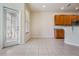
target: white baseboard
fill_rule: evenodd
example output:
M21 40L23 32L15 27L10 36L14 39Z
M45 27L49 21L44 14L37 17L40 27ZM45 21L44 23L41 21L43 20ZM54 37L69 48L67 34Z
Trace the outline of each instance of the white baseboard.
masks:
M79 44L71 42L65 41L64 42L64 43L75 46L78 46L79 48Z

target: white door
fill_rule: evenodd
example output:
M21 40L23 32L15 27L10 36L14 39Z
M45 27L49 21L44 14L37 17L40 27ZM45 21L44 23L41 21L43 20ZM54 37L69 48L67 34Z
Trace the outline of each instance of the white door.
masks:
M18 14L16 10L4 7L4 11L3 9L4 13L4 19L5 23L4 21L5 25L4 28L5 26L4 30L5 29L4 33L5 32L4 36L5 36L3 47L4 46L5 47L15 45L18 43Z

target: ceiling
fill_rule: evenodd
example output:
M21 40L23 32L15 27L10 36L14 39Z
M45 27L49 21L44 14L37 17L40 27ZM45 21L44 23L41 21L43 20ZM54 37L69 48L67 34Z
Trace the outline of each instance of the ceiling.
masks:
M31 11L34 12L47 12L45 11L54 12L79 12L79 11L78 7L79 9L79 3L28 3L28 7L29 6ZM75 9L76 7L77 9L78 10ZM44 6L43 7L43 5L44 5ZM64 8L64 9L63 10L63 8Z

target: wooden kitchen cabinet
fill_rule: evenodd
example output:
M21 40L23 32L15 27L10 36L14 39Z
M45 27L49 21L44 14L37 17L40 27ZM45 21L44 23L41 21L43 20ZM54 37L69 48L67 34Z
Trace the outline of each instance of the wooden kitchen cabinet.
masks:
M63 25L64 23L63 17L64 19L63 15L55 15L55 23L54 21L55 25Z
M71 21L70 17L67 15L55 15L55 25L64 26L72 24L71 23L70 21Z
M64 29L54 29L54 33L55 39L64 39Z
M72 16L70 15L66 15L66 19L64 20L66 20L66 24L64 25L68 26L71 26L72 22Z
M77 18L78 21L79 19L79 15L78 14L76 18Z
M72 15L72 22L76 20L77 20L77 15Z
M79 20L79 15L55 15L55 23L54 21L55 25L60 26L71 26L73 21L78 20Z

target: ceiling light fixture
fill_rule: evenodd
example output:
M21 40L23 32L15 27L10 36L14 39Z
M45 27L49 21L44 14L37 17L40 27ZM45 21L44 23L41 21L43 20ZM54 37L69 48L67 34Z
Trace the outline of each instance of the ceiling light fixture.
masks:
M47 7L45 6L47 5L42 5L43 8Z
M64 10L64 7L59 8L62 10Z
M77 7L76 6L75 10L78 10L79 8Z

